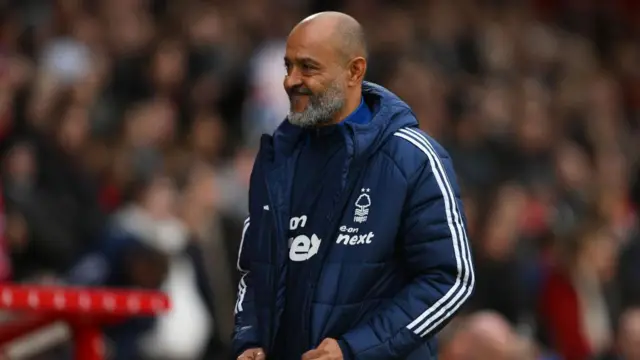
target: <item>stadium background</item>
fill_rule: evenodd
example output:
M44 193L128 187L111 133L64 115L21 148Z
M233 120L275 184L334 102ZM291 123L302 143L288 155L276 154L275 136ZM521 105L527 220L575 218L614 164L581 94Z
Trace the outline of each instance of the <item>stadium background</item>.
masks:
M234 264L246 208L248 179L259 134L271 131L287 112L289 102L282 88L284 39L292 26L308 14L327 9L343 10L360 20L368 32L371 56L367 78L391 88L412 106L424 129L444 144L454 159L461 182L477 269L478 289L464 313L442 332L441 359L568 359L640 359L640 239L638 228L640 126L640 1L552 0L445 0L385 1L363 0L178 0L0 0L0 130L1 182L0 273L2 281L150 287L168 290L175 302L174 312L153 323L110 329L110 352L122 351L120 358L181 360L226 358L238 277ZM40 355L38 359L65 359L67 347L63 344ZM104 255L118 245L125 249L124 258L114 260Z

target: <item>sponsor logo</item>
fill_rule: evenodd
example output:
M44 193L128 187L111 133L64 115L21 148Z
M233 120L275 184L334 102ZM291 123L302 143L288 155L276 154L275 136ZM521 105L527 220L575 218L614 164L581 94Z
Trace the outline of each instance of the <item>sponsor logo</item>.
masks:
M351 246L358 245L371 244L373 239L375 235L373 232L363 233L365 234L359 234L359 228L348 227L343 225L339 228L340 232L336 240L336 244L346 245Z
M306 261L317 254L321 243L321 239L316 234L312 234L310 237L306 235L300 235L289 239L289 256L291 260L297 262ZM306 214L298 217L292 217L290 220L289 229L293 231L306 226L307 220Z
M289 253L289 256L292 261L299 262L308 260L312 257L317 254L322 240L318 238L314 233L311 237L304 235L299 235L293 239Z

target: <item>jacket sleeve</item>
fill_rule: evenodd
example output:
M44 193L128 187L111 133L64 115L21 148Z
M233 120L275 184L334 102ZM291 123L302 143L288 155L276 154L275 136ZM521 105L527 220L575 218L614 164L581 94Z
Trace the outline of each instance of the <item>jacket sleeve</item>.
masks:
M256 193L259 192L257 179L260 175L257 172L258 165L256 163L251 176L251 183L249 193L249 217L245 220L241 237L237 262L237 268L241 274L241 278L238 285L238 291L236 303L234 311L235 323L232 341L232 345L233 351L236 357L246 350L255 347L262 347L258 331L256 311L254 306L255 294L250 258L252 249L256 248L255 241L259 239L257 232L259 227L251 225L260 223L260 213L256 207L259 202L256 198Z
M423 144L421 148L430 159L419 171L408 178L408 192L399 237L406 267L412 279L387 305L383 307L364 324L344 334L338 341L346 359L370 360L377 359L404 359L436 334L450 320L471 295L475 280L460 196L451 161L448 157L440 159L431 145Z

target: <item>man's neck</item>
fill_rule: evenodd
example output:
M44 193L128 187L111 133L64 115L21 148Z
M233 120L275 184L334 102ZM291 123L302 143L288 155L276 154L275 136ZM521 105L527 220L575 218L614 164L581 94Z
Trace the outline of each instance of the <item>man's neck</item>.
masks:
M342 122L360 106L362 99L362 95L360 90L353 96L347 97L345 104L341 111L336 114L332 120L331 124L337 124Z

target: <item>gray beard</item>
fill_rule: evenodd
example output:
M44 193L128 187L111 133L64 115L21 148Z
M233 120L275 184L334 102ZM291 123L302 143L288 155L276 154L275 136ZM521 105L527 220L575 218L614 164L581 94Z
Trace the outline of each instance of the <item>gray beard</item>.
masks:
M327 90L320 94L316 95L311 95L306 109L301 112L296 112L290 111L287 117L290 123L304 128L309 127L313 127L330 123L335 114L339 112L344 107L345 101L344 95L338 84L332 84Z

